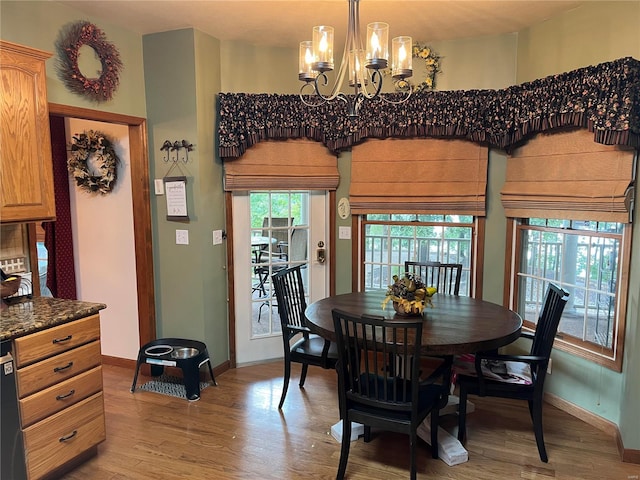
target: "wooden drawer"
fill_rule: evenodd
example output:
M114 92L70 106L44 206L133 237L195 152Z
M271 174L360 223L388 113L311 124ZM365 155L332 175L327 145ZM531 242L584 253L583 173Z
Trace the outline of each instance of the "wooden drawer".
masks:
M85 318L15 339L14 344L14 357L18 368L63 352L70 349L100 338L100 318L97 314Z
M103 399L103 394L100 392L56 414L23 430L27 462L27 468L30 480L38 479L106 439Z
M101 350L99 340L60 354L56 356L17 370L17 377L18 397L21 398L60 382L101 364Z
M22 424L23 428L28 426L80 401L95 393L102 391L102 368L99 366L88 371L75 376L24 398L19 401Z

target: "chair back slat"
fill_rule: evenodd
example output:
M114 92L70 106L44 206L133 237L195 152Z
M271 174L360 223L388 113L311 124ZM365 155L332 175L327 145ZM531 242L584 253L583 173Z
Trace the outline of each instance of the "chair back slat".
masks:
M283 333L290 338L302 329L307 329L304 320L304 312L307 306L303 281L301 271L302 264L281 270L272 275L273 286L275 291L279 316Z
M440 279L440 262L419 262L405 261L405 272L411 273L420 277L427 286L432 286L439 287Z
M419 262L405 261L405 272L413 273L421 278L427 286L434 286L438 288L438 292L445 294L459 295L462 272L462 264L454 263L426 262Z
M554 340L563 311L569 297L569 293L549 282L547 289L543 307L540 312L537 323L536 329L531 348L530 354L549 358L552 350Z
M452 295L459 295L462 272L462 264L456 263L441 263L439 267L439 282L437 286L439 292Z

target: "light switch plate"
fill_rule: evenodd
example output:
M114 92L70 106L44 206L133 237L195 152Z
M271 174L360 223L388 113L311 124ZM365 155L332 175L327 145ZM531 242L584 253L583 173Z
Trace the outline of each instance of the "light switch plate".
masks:
M351 227L347 226L340 226L339 229L339 239L351 239Z
M222 230L214 230L213 233L213 245L217 245L222 244L223 240Z
M155 194L158 195L164 195L164 183L162 179L155 179L154 182Z
M189 234L188 230L176 230L176 244L179 245L188 245L189 243Z

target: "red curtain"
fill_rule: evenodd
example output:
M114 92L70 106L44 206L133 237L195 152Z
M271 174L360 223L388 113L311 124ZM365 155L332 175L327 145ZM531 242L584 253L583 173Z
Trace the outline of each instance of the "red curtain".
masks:
M53 164L55 198L56 208L56 222L43 222L42 226L45 231L45 246L48 253L47 280L46 284L54 297L70 299L77 299L72 230L68 173L67 168L67 152L64 119L63 117L50 117L50 122Z

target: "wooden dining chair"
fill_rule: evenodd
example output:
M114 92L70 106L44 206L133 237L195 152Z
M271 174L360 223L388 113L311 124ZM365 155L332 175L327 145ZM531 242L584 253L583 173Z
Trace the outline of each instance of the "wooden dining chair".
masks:
M455 360L454 375L460 390L458 439L463 442L466 432L466 401L468 395L488 396L527 400L532 421L540 459L544 462L548 461L543 434L542 410L543 402L543 389L551 352L560 319L569 295L567 292L553 284L549 283L545 296L544 304L539 316L534 334L523 332L522 336L533 340L529 355L503 355L495 353L479 353L474 356L462 356Z
M418 427L430 413L432 458L438 458L438 446L437 439L439 411L446 404L449 388L450 369L443 373L443 382L439 383L420 384L419 367L423 320L388 320L383 317L365 316L356 316L334 308L332 313L337 341L339 362L337 366L338 378L339 408L343 426L340 457L337 480L344 478L350 449L351 437L351 421L364 424L365 443L371 440L371 427L408 434L410 454L410 478L416 479L416 449Z
M439 275L437 288L440 293L454 295L460 295L460 287L462 275L462 264L458 263L441 263L439 267Z
M462 264L456 263L426 262L419 262L405 261L405 272L413 273L421 277L427 286L436 286L439 292L445 294L459 295L462 275Z
M420 277L427 286L434 286L438 287L439 283L439 278L440 272L439 268L441 264L435 261L423 262L405 261L405 273L408 272Z
M292 363L301 363L302 369L299 385L301 389L304 385L309 365L330 369L334 369L338 358L336 344L317 335L311 333L305 323L304 313L307 306L301 269L306 265L298 265L275 272L271 277L276 296L278 312L280 319L284 351L284 379L283 388L278 408L281 409L284 403L290 380Z

